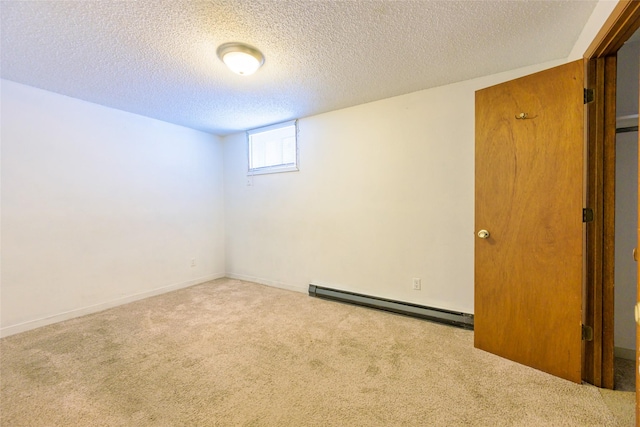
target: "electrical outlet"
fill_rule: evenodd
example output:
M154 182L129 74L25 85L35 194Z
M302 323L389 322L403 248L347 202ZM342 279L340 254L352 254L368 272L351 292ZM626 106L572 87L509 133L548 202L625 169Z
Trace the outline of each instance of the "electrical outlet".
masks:
M193 258L191 260L190 266L191 264L191 267L195 267L197 264L196 265L196 260L197 259Z
M419 278L413 278L413 289L416 290L421 290L421 279Z

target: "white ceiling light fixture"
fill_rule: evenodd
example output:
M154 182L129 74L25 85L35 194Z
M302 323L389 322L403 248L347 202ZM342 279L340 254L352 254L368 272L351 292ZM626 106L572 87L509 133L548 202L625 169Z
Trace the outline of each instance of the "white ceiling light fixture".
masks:
M264 63L265 59L263 54L257 49L244 43L235 42L231 42L220 45L217 50L218 57L234 72L240 75L250 75L256 72Z

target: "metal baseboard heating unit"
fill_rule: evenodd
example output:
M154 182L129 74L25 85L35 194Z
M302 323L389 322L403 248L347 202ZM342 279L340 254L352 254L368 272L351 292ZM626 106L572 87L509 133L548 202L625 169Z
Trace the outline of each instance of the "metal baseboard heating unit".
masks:
M405 315L473 330L474 326L474 318L472 314L451 311L382 298L322 287L311 284L309 286L309 295L315 297L369 307Z

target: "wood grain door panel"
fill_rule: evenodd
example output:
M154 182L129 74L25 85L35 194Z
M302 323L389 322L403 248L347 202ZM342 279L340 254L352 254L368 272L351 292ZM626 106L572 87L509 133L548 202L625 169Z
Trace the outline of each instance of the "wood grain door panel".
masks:
M578 61L485 89L476 92L476 157L475 220L476 230L485 229L491 233L488 239L475 238L475 347L575 382L581 382L581 321L583 258L583 225L582 221L584 146L583 62Z

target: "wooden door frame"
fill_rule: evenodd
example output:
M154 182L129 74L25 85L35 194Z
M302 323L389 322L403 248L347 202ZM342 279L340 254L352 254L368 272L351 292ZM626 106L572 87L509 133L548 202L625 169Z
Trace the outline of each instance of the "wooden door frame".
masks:
M615 157L617 52L640 26L640 1L620 0L584 55L585 65L585 87L594 90L594 101L588 104L586 111L587 167L586 175L587 185L585 206L593 210L594 219L586 225L586 261L583 323L593 328L593 340L584 342L583 380L597 386L612 389L614 385L614 272L615 238Z

